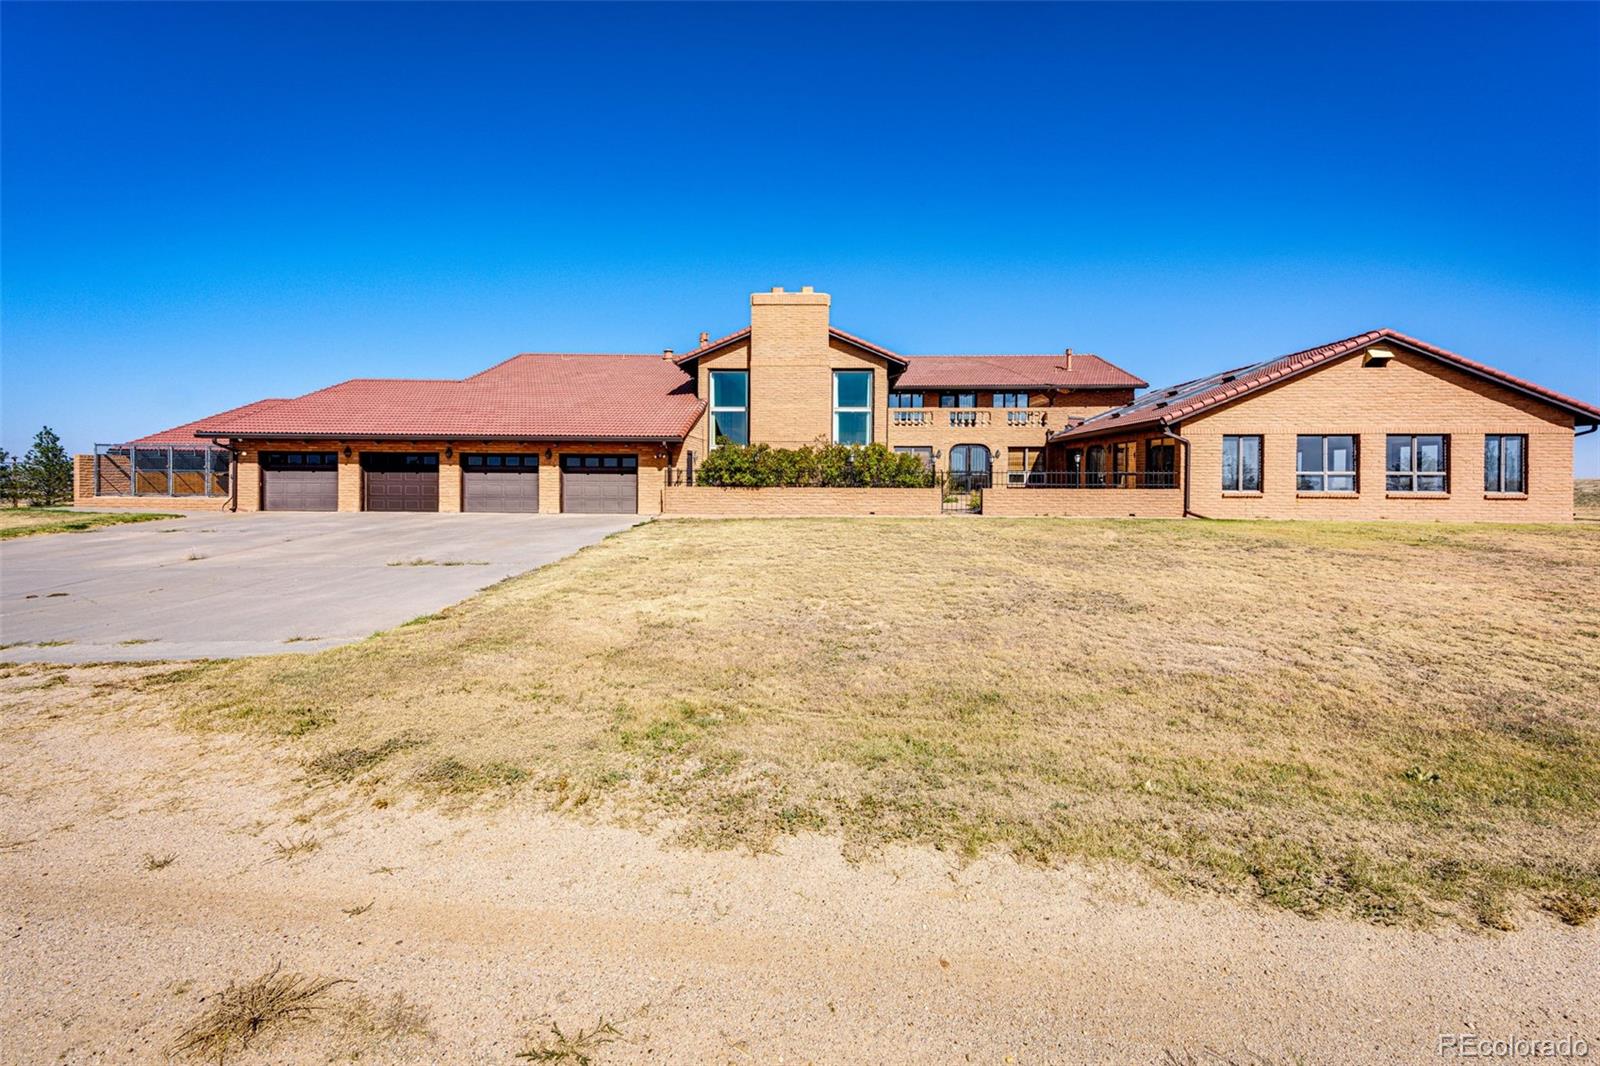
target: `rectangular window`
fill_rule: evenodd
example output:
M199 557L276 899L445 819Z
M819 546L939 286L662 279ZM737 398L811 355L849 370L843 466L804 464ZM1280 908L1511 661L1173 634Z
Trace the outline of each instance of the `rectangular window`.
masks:
M976 408L976 393L941 393L940 398L940 406L946 408L958 407L963 408Z
M1309 492L1358 492L1356 451L1358 438L1353 435L1300 435L1297 439L1296 464L1297 490Z
M872 441L872 371L833 371L833 438L836 443L864 445Z
M1174 442L1166 439L1158 439L1146 441L1144 487L1157 488L1176 487L1175 459L1176 455Z
M896 453L917 455L922 461L925 469L932 470L934 461L932 448L923 446L898 446L893 449Z
M1518 493L1527 493L1527 437L1523 435L1508 435L1493 434L1485 436L1484 468L1485 492Z
M1448 491L1448 437L1444 435L1391 435L1386 438L1385 489L1389 492L1443 493Z
M1025 392L995 392L993 396L993 407L998 408L1025 408L1029 406L1029 394Z
M1042 469L1043 457L1043 449L1038 447L1010 447L1008 451L1008 470L1013 473L1038 470Z
M748 408L748 373L744 371L710 371L711 448L726 444L745 445L749 443Z
M892 392L889 398L889 407L894 408L920 408L924 406L922 394L909 392Z

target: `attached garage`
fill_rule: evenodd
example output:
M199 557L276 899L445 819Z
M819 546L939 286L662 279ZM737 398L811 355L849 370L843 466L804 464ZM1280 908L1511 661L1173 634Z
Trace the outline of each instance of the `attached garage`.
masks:
M437 512L439 505L439 457L437 453L362 453L361 460L366 511Z
M563 454L561 458L562 486L562 511L568 513L637 513L637 455L585 455Z
M338 481L337 454L333 452L263 452L260 457L262 484L262 509L270 511L336 511L338 507Z
M462 510L468 512L534 513L539 512L539 457L535 454L468 454L462 456Z

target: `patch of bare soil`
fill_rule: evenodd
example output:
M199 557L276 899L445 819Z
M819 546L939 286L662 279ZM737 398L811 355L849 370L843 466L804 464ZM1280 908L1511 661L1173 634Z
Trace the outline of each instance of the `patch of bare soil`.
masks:
M38 673L68 679L27 697L28 678L12 677L0 721L1 1062L153 1062L221 1052L226 1062L1113 1062L1213 1061L1207 1049L1248 1061L1434 1061L1441 1032L1540 1037L1600 1033L1593 978L1600 969L1600 927L1570 927L1533 915L1514 933L1421 932L1147 891L1136 877L1084 868L1039 869L1000 856L964 863L932 849L890 848L853 865L832 837L786 837L773 855L679 850L625 828L587 824L515 803L489 812L388 805L303 787L300 763L262 753L258 739L177 732L135 695L72 714L81 674Z

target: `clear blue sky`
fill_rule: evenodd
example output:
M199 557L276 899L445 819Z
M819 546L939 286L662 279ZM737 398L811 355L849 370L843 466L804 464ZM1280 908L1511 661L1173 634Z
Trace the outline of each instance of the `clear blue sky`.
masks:
M833 294L835 324L904 352L1093 350L1158 384L1389 325L1592 401L1600 390L1600 6L623 6L6 4L3 11L3 446L16 451L47 421L78 451L265 396L295 395L352 375L459 377L521 350L653 351L745 325L750 290L811 283ZM1580 449L1579 472L1600 474L1594 436Z

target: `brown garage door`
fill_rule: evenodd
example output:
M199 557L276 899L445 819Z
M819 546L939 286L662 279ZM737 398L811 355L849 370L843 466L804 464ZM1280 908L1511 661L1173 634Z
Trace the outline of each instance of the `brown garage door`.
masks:
M637 513L637 455L562 455L562 511L569 513Z
M361 457L365 490L365 509L369 511L394 511L433 512L438 510L439 494L438 455L434 453L403 454L399 453L365 453Z
M462 456L463 476L463 510L469 512L494 512L537 513L539 509L539 468L537 455L469 455Z
M269 511L337 511L338 493L337 454L332 452L263 452L260 459L262 475L262 508Z

